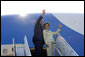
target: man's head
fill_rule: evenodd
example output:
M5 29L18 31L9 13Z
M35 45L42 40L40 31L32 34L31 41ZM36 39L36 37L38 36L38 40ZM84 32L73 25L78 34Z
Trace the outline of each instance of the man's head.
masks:
M43 24L43 19L41 19L40 22L40 24Z

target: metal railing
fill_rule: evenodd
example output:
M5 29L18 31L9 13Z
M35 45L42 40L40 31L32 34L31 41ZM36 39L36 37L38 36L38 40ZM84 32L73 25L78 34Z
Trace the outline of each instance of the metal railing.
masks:
M57 55L62 56L78 56L78 55L73 49L66 41L59 33L57 36L55 49L56 51L56 55L57 53L56 57Z
M25 35L24 40L24 44L21 46L17 45L19 46L15 46L14 39L13 37L13 54L14 56L20 56L20 54L18 55L18 52L19 50L17 49L22 48L22 52L20 52L22 57L22 53L23 55L24 56L31 56L31 54L28 43L27 38ZM17 51L17 50L18 50L18 51Z

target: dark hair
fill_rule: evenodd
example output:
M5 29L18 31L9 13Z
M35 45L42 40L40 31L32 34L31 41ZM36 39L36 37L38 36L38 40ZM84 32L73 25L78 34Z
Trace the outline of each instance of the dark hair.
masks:
M43 28L45 29L45 25L48 24L50 26L48 22L43 24Z

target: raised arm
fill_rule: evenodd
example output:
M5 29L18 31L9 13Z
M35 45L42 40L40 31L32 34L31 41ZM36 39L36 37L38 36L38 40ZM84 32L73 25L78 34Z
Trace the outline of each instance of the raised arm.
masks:
M38 25L45 14L45 8L42 12L41 16L38 18L37 23Z
M44 16L46 12L45 13L45 8L42 12L42 18Z
M62 24L60 24L58 30L55 32L51 32L54 34L52 35L57 35L61 30Z

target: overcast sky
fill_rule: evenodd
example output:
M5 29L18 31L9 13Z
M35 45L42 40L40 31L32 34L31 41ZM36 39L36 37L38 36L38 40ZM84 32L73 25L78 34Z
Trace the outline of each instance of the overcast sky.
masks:
M46 9L46 12L49 13L84 13L84 1L1 1L1 15L15 14L19 14L22 15L30 13L41 13L43 9Z

